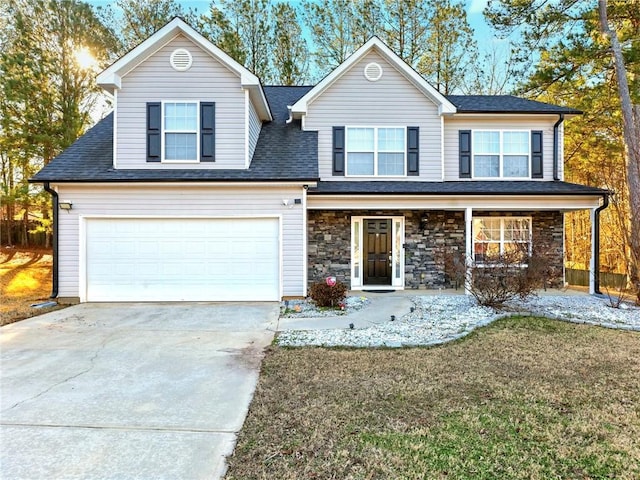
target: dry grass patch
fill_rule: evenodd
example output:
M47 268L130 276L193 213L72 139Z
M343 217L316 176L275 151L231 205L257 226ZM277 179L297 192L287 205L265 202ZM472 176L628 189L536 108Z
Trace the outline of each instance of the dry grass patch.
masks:
M0 326L47 312L60 307L56 307L44 309L34 309L29 305L39 302L47 301L51 292L51 279L52 257L51 252L46 250L33 250L3 249L0 253Z
M264 361L260 381L234 454L229 460L228 479L389 479L453 478L458 479L640 478L640 334L535 318L504 319L457 342L433 348L390 349L300 349L270 348Z

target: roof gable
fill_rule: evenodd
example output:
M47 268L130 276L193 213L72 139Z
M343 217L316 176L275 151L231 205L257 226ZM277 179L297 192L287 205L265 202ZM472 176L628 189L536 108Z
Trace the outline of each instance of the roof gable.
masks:
M180 18L176 17L136 47L119 59L97 76L97 83L104 89L112 93L116 90L121 88L121 79L126 74L176 37L182 34L230 70L238 75L242 87L247 89L258 113L262 120L272 120L272 116L259 78L205 38Z
M297 118L305 114L310 103L319 96L371 51L374 50L378 53L390 64L394 67L421 92L438 106L439 114L451 114L456 112L456 108L445 96L441 94L398 56L383 42L379 38L374 36L320 82L292 106L292 114Z

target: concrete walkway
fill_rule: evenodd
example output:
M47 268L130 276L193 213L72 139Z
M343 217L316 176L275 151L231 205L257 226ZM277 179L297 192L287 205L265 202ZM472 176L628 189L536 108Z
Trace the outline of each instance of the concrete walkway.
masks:
M232 452L237 432L241 429L256 385L264 348L272 341L279 311L277 303L264 304L82 304L3 327L0 331L1 362L0 379L0 479L75 479L217 479L225 473L225 456Z

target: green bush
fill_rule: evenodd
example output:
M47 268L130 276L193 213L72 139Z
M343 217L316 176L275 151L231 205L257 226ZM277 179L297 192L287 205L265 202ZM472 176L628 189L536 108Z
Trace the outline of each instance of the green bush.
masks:
M324 281L320 282L316 282L312 284L309 290L309 296L318 307L337 307L345 298L348 289L344 283L337 281L334 286L330 286Z

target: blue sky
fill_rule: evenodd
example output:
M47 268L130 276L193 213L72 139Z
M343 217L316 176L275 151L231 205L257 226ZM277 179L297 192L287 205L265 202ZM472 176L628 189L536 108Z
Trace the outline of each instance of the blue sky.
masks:
M492 32L490 27L486 22L482 13L489 0L466 0L468 19L470 24L475 32L476 39L481 50L489 49L494 41ZM179 0L177 1L187 9L191 8L203 12L207 10L211 2L210 0ZM107 6L116 2L113 0L84 0L95 6ZM288 0L290 4L299 5L301 0Z

